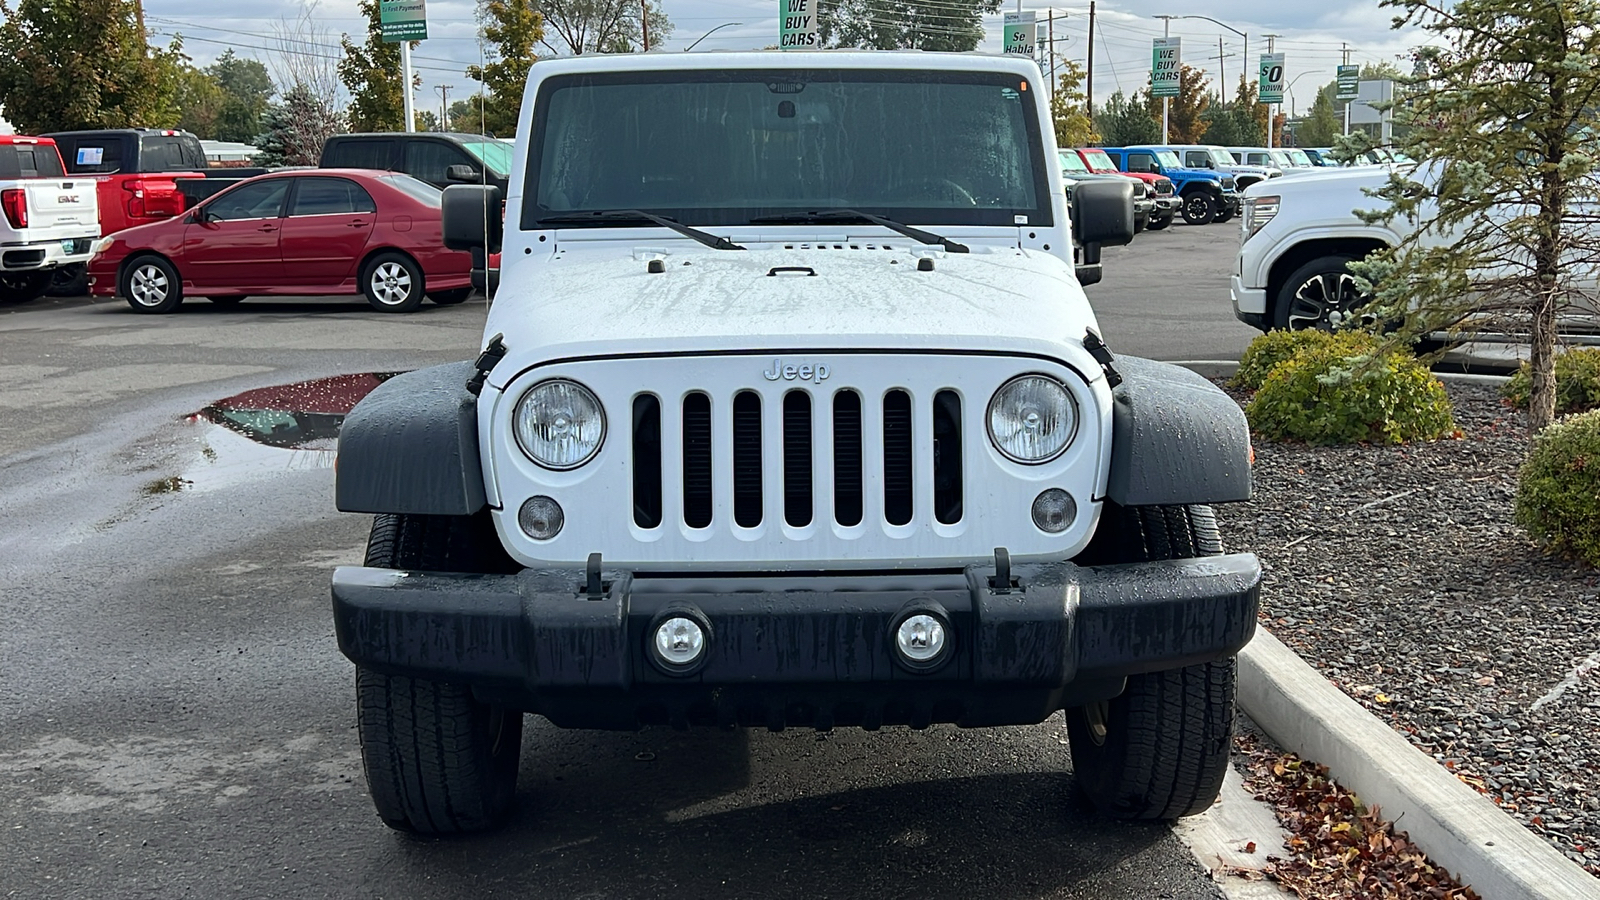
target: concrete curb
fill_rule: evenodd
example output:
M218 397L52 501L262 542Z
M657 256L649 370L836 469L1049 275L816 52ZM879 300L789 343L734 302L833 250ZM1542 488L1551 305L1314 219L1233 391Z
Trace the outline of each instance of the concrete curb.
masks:
M1376 805L1432 859L1487 900L1600 900L1600 879L1596 879L1458 779L1334 686L1265 629L1258 629L1254 640L1239 654L1238 703L1279 746L1328 767L1332 776L1367 804Z
M1238 371L1239 361L1217 360L1177 360L1170 363L1190 370L1206 378L1222 378L1231 377ZM1510 376L1442 372L1435 372L1435 376L1445 382L1494 385L1501 385L1508 381Z

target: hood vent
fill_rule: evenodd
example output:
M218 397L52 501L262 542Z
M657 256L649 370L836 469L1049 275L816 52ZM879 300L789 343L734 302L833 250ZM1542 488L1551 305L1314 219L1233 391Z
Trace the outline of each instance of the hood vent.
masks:
M905 249L904 244L897 248L891 245L879 243L821 243L804 242L800 243L791 243L782 245L784 250L821 250L886 251L892 252L898 249Z

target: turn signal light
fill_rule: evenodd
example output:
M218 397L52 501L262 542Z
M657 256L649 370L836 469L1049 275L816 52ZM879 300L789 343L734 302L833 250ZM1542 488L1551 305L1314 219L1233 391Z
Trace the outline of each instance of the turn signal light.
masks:
M7 189L0 192L0 208L3 208L4 214L10 225L14 228L19 229L28 227L28 208L26 194L23 189Z

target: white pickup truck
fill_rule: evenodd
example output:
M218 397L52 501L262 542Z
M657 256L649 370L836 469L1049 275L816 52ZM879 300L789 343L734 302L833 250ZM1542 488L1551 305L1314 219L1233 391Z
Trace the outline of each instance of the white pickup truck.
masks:
M58 268L86 262L100 233L95 180L67 177L56 145L51 139L9 135L0 137L0 232L0 303L21 303L43 296Z
M368 786L383 821L424 834L484 829L502 821L514 801L525 713L566 728L992 726L1040 723L1064 709L1078 785L1111 817L1169 820L1211 805L1228 765L1236 654L1255 628L1261 567L1251 553L1224 555L1211 504L1249 498L1248 433L1240 408L1206 380L1173 366L1109 353L1079 281L1094 280L1097 244L1132 239L1130 184L1084 181L1067 201L1048 106L1048 84L1032 60L941 53L762 52L586 56L538 62L529 75L507 196L491 185L447 187L442 210L446 246L503 253L502 274L478 359L406 373L376 388L347 418L340 433L337 506L376 516L364 566L337 569L331 583L339 647L358 667L357 711Z

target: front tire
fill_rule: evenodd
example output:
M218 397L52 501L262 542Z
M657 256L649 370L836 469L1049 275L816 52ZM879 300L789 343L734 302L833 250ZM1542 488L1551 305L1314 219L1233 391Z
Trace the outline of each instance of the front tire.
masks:
M86 264L82 263L60 267L55 269L46 294L53 297L76 297L88 295L90 287Z
M1196 190L1184 197L1181 212L1186 223L1192 225L1206 225L1212 221L1217 211L1217 201L1212 195L1202 190Z
M0 303L17 304L34 301L45 295L54 277L54 270L32 270L31 271L4 273L0 275Z
M413 311L419 307L425 295L425 278L420 266L409 256L394 251L378 255L368 262L363 271L361 282L363 292L371 306L381 312L400 313Z
M1216 801L1230 760L1234 707L1236 663L1232 656L1212 662L1129 677L1123 694L1113 699L1066 710L1066 718L1077 785L1103 815L1116 819L1165 820L1201 813ZM1222 546L1214 515L1209 506L1121 507L1107 501L1094 542L1087 552L1097 554L1097 564L1191 558L1221 554Z
M1147 230L1154 231L1161 230L1166 228L1172 223L1173 217L1171 214L1164 216L1151 218L1147 226Z
M473 287L455 289L435 292L428 295L429 299L437 305L456 305L464 302L470 298L473 292Z
M360 667L357 673L357 709L362 758L370 793L380 818L393 829L425 834L444 835L486 830L501 824L513 809L523 723L523 713L479 701L466 685L384 674ZM473 516L377 515L368 544L365 566L406 570L488 573L514 571L517 565L505 555L485 511Z
M1219 224L1224 223L1230 220L1234 217L1234 209L1232 205L1228 203L1221 203L1218 208L1212 222Z
M136 312L148 314L164 314L176 310L182 301L183 295L181 278L173 265L162 257L149 255L134 258L123 269L119 292Z
M1278 291L1273 308L1273 324L1277 329L1293 330L1318 329L1330 332L1351 323L1363 323L1367 320L1357 312L1370 303L1371 297L1360 292L1355 286L1354 275L1349 272L1348 264L1356 258L1346 255L1333 255L1312 260L1293 271Z

